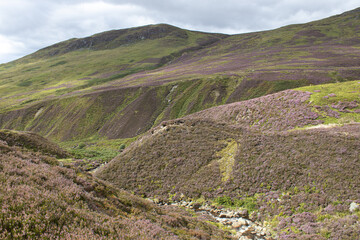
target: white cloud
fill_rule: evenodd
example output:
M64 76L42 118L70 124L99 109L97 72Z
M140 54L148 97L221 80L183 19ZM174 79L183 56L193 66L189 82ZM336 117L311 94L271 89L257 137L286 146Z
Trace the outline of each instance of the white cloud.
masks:
M24 50L26 50L25 44L20 41L6 37L7 36L0 35L0 62L3 62L7 60L7 59L16 58L17 58L23 55Z

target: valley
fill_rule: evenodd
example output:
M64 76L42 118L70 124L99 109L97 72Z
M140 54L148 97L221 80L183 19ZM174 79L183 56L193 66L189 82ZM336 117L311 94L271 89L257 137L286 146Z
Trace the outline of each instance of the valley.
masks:
M71 39L45 48L15 61L0 65L0 200L3 210L0 215L0 239L62 238L78 239L358 239L360 235L360 181L359 177L360 159L360 8L345 13L309 23L285 26L274 30L232 35L191 31L164 24L109 31L78 39Z

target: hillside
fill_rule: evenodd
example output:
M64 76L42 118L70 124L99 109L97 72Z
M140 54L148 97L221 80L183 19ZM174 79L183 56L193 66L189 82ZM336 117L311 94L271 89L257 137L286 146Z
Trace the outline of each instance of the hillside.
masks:
M283 135L291 140L293 135L298 135L304 138L317 138L322 134L328 134L330 138L334 137L331 133L340 131L334 126L347 132L344 136L350 135L352 139L358 137L358 127L356 123L360 122L360 85L359 81L321 85L285 91L254 99L215 107L192 114L180 119L163 122L160 126L151 130L137 140L121 154L99 172L96 174L113 182L121 182L121 187L128 187L132 186L143 190L147 193L152 192L144 190L145 185L155 189L169 191L172 187L165 183L166 189L162 189L163 184L156 185L152 184L162 178L160 173L173 175L175 171L180 171L183 175L184 179L191 180L192 175L201 170L214 159L218 158L216 152L228 145L227 141L233 143L234 139L241 146L241 142L251 137L255 139L270 136L278 138ZM193 165L191 173L181 168L183 162ZM142 165L146 163L147 167L145 172L132 165ZM147 174L153 174L156 180L149 181ZM305 151L297 148L307 148L307 145L293 148L300 152ZM336 153L336 148L328 147L329 151ZM313 149L314 154L323 154L317 150ZM337 140L346 148L347 143ZM184 185L193 188L192 184L184 183ZM212 179L204 182L212 183L216 178ZM133 169L139 169L139 173L133 172ZM307 154L298 157L308 158ZM353 133L345 129L354 129ZM273 151L280 151L285 146ZM129 165L124 165L130 158ZM342 124L356 124L347 126ZM238 153L235 148L233 154ZM333 144L330 140L327 144ZM314 148L319 147L315 143ZM170 170L176 165L176 169ZM201 173L198 177L204 177ZM204 189L197 191L202 193ZM296 161L303 161L303 158ZM165 168L170 168L167 172ZM172 176L169 181L173 181Z
M305 87L293 90L288 90L258 98L215 107L201 111L185 117L191 119L209 119L224 123L229 125L240 126L258 130L282 131L309 125L315 125L327 123L341 124L355 122L360 122L360 81L352 81L344 83L337 83L322 85Z
M17 108L22 104L66 95L73 92L116 79L138 72L157 68L167 63L177 56L189 51L194 51L219 40L226 36L219 34L210 34L190 31L181 29L169 25L161 24L128 29L117 30L101 33L83 39L71 39L40 50L23 58L0 66L0 94L2 98L0 102L0 108Z
M184 118L165 122L150 131L136 141L123 152L97 172L96 176L139 194L173 200L183 195L194 200L204 198L232 206L240 206L248 208L256 219L268 222L280 235L282 239L290 238L321 239L328 237L332 239L355 239L360 236L359 227L357 220L360 216L348 211L351 202L360 202L358 177L360 140L360 85L358 80L351 82L321 85L285 91L251 100L219 106L190 115ZM347 227L338 228L337 221L348 223Z
M210 107L254 98L292 88L330 82L341 82L359 79L359 55L359 8L346 13L306 24L292 25L269 31L228 36L224 35L195 32L181 29L167 25L154 25L136 28L106 32L82 39L72 39L41 50L22 59L0 66L0 127L5 128L34 131L58 141L79 140L89 138L129 138L145 132L162 121L181 117Z
M211 239L231 239L231 235L227 232L223 232L214 226L195 217L183 210L173 208L159 207L148 201L135 196L125 191L120 190L77 169L62 167L57 159L49 155L44 154L52 143L37 136L37 139L27 141L29 145L36 146L40 152L36 152L31 148L20 148L21 141L16 144L13 139L23 139L23 133L13 133L11 138L0 134L0 200L2 207L0 215L0 239L53 239L57 238L66 239Z

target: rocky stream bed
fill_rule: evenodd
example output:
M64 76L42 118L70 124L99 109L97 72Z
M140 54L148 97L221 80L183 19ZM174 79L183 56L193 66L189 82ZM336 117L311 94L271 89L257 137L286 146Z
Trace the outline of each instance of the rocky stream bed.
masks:
M270 231L259 222L250 220L248 210L234 210L226 209L212 205L208 203L203 204L191 202L183 201L169 203L165 202L152 201L159 205L169 205L187 208L192 210L196 212L196 214L203 214L209 217L209 216L216 222L223 224L224 226L228 226L236 232L234 235L236 239L243 240L273 240L277 238L272 235Z

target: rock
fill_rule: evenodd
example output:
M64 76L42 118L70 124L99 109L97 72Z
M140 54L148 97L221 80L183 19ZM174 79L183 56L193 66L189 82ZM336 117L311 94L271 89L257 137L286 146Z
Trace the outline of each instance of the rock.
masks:
M217 209L211 209L211 211L210 211L214 216L219 217L221 213L221 211Z
M246 236L242 236L238 239L241 240L248 240L253 239Z
M201 210L202 210L210 212L212 209L209 205L204 205L206 206L202 206L198 209Z
M359 206L360 207L358 203L353 202L351 203L349 208L350 212L356 212L354 211L359 210Z
M238 213L239 217L245 218L248 219L249 218L249 214L247 209L242 209L244 210L240 210Z
M201 206L201 204L199 203L194 203L193 206L194 211L195 210L199 210L199 209Z
M254 239L255 235L256 237L256 233L254 229L255 228L250 227L245 231L244 231L242 235L245 237L252 239Z
M238 220L232 223L232 227L235 228L240 228L244 226L248 226L248 224L246 220L244 219L238 219Z

